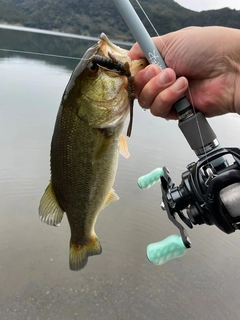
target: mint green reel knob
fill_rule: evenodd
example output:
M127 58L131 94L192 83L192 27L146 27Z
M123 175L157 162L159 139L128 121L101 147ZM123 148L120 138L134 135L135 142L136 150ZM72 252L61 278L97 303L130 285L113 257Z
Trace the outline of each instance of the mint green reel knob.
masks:
M156 265L161 265L170 260L171 259L183 256L186 252L186 248L181 237L181 236L176 235L172 235L159 242L148 245L146 255L147 253L147 257L150 262Z
M145 175L140 177L138 180L138 186L142 189L147 189L154 185L156 183L160 181L160 177L164 175L164 173L163 168L156 168L156 169L149 173Z

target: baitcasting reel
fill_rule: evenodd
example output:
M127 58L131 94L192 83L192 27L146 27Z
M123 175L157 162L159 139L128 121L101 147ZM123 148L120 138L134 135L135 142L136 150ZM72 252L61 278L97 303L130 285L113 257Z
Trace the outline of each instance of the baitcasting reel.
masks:
M222 148L219 143L215 134L204 116L201 112L197 112L184 95L173 106L177 112L179 117L179 127L186 139L189 145L196 154L199 159L196 163L192 163L187 166L187 171L182 174L182 180L179 186L175 186L166 167L157 169L147 175L140 178L137 182L141 188L148 188L156 182L161 181L162 197L162 206L166 211L169 218L180 231L181 236L173 235L158 243L149 245L147 249L147 255L149 260L156 264L162 264L172 258L182 256L191 244L186 231L176 218L177 215L188 227L192 228L192 225L200 224L215 225L224 232L229 234L240 228L240 150L236 148ZM134 9L128 0L113 0L116 6L136 40L139 44L149 63L157 64L162 71L167 67L164 60L141 21ZM186 211L184 215L183 210Z
M161 208L167 211L168 217L171 221L179 230L181 236L173 235L160 242L148 245L147 254L149 260L155 264L162 264L175 257L179 257L185 253L186 248L190 248L191 243L186 231L177 219L178 217L190 228L198 224L216 225L219 229L228 234L232 233L236 230L240 229L240 150L237 148L220 148L204 156L197 161L189 164L186 171L182 174L182 180L179 186L175 186L166 167L154 170L149 174L139 178L138 183L141 188L148 188L159 181L161 182L162 200Z

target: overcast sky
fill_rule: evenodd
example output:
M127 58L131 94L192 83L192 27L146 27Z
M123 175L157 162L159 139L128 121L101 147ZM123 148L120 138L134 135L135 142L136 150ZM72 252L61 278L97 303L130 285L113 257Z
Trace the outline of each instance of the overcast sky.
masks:
M226 7L228 7L232 9L240 10L240 0L173 0L182 6L189 9L196 11L209 10L214 9L218 9Z

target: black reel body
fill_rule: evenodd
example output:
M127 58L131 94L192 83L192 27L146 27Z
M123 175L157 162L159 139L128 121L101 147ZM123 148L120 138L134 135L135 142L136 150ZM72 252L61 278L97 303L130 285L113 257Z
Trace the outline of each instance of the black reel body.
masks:
M192 224L200 224L215 225L224 232L229 234L240 228L240 150L237 148L220 148L200 158L196 163L192 163L187 166L187 170L182 175L182 180L179 186L176 186L170 177L169 172L166 167L163 168L164 174L161 178L162 189L163 207L167 211L169 219L177 226L180 231L183 241L186 247L190 247L190 243L186 231L176 219L176 213L187 226L192 228ZM181 211L186 209L186 215Z

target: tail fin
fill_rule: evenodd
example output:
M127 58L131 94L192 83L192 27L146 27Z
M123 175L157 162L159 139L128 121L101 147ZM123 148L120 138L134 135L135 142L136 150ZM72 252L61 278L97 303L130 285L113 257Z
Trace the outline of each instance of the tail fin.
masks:
M75 271L83 269L86 265L88 261L88 257L91 256L98 255L102 253L102 248L100 242L99 242L97 237L91 241L91 242L84 245L80 245L74 244L70 241L70 246L69 265L70 269Z

